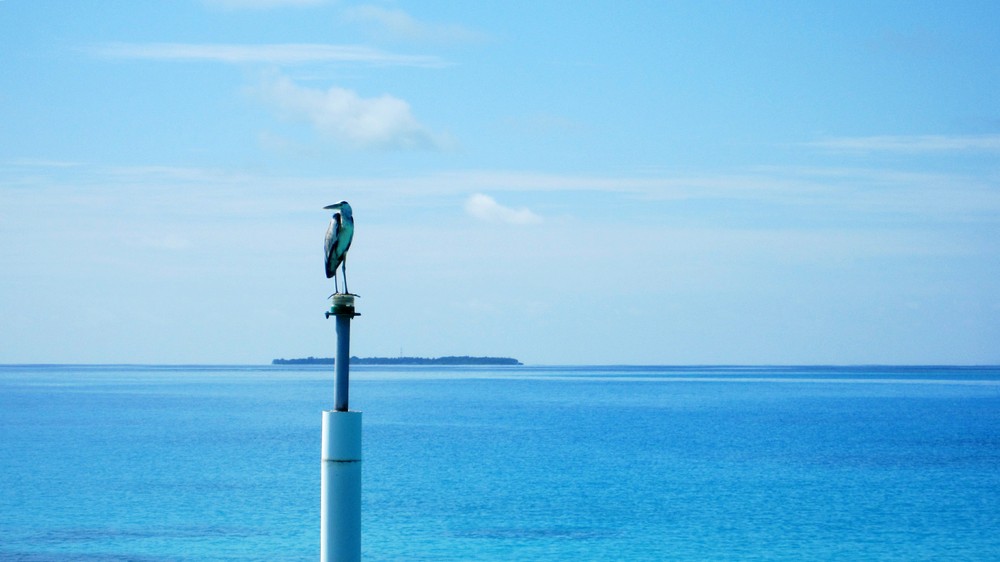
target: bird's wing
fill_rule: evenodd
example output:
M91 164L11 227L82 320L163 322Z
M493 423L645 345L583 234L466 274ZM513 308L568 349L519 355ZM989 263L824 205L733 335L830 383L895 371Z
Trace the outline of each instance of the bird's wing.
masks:
M337 267L339 264L339 258L336 254L337 241L340 229L340 213L335 213L331 219L325 237L325 267L327 279L335 276Z

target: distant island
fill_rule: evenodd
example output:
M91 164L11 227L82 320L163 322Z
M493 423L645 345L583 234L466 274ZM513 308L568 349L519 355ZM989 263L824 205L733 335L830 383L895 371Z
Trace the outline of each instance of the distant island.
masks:
M518 359L503 357L446 356L435 358L411 357L362 357L352 356L349 364L356 365L493 365L523 365ZM272 365L332 365L336 362L334 358L319 358L310 356L306 358L280 359L272 359Z

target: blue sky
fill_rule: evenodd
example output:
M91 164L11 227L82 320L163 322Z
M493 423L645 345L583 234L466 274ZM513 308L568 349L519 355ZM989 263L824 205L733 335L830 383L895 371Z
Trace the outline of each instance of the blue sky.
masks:
M1000 4L994 2L665 2L417 3L302 0L210 0L127 2L0 0L0 362L264 363L275 357L333 356L334 326L322 316L333 284L323 275L322 241L329 215L321 207L346 198L354 208L358 231L347 262L350 286L360 297L351 353L366 356L504 355L535 364L840 363L999 363L1000 353Z

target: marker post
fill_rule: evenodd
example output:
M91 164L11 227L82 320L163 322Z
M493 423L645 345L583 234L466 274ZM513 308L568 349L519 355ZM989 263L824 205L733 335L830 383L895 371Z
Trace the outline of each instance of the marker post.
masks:
M337 346L335 366L334 410L322 412L321 524L320 562L353 562L361 560L361 412L349 410L350 321L357 315L354 308L354 295L337 293L332 296L332 306L326 317L334 316L336 320Z

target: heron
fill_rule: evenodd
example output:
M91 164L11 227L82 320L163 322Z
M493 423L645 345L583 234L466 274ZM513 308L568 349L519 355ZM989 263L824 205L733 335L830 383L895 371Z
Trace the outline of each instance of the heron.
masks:
M333 214L325 237L325 266L327 278L334 278L336 294L340 292L336 277L338 265L342 270L345 287L345 293L349 293L346 277L346 255L352 242L354 231L354 222L351 208L347 201L341 201L323 208L339 211Z

